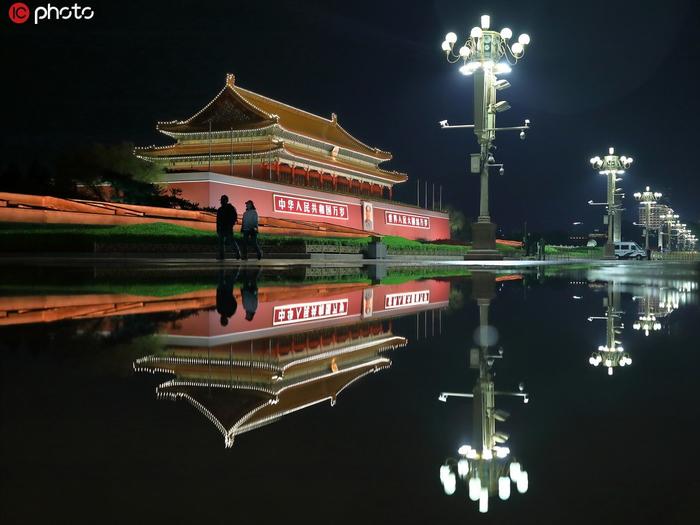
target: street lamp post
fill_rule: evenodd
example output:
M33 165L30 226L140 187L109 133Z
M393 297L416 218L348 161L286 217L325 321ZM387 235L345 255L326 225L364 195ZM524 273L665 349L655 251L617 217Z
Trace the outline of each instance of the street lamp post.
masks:
M598 173L607 177L607 213L608 235L607 241L605 247L605 258L614 258L614 243L621 240L619 212L622 211L621 204L616 203L616 182L619 180L618 175L623 175L633 162L632 157L620 156L616 155L613 147L610 147L608 153L602 159L598 156L591 158L590 162L592 166Z
M674 209L668 208L666 213L660 216L661 221L662 221L659 229L660 247L660 251L671 251L671 241L672 229L675 222L679 217L679 214L674 214ZM663 244L663 225L666 224L668 228L668 236L666 245Z
M658 192L652 192L649 186L646 186L645 192L638 192L634 193L634 197L640 202L640 205L644 206L645 210L644 227L645 225L645 250L649 251L649 232L651 225L651 206L657 203L658 199L663 195Z
M474 124L460 125L449 125L446 119L440 122L441 128L464 128L473 129L480 147L480 153L471 155L470 172L480 174L480 203L478 221L472 225L473 247L470 258L499 258L495 243L496 224L492 223L489 208L489 172L491 168L498 168L501 175L504 173L503 164L496 164L492 151L497 131L520 131L520 138L525 139L525 131L529 129L531 123L526 119L522 126L496 128L496 114L507 110L511 106L505 100L497 101L497 92L509 88L511 83L504 79L498 79L497 75L505 74L511 71L511 66L524 56L525 48L530 42L530 37L526 34L521 34L516 42L510 43L513 33L509 28L504 28L499 32L490 29L490 17L484 14L481 18L481 27L473 27L468 37L455 54L455 45L458 39L457 34L449 32L441 46L449 63L463 62L459 71L466 76L471 75L474 79Z
M678 252L680 248L679 241L679 233L682 227L682 225L679 220L673 220L669 225L669 251L674 250ZM675 243L673 240L675 237Z

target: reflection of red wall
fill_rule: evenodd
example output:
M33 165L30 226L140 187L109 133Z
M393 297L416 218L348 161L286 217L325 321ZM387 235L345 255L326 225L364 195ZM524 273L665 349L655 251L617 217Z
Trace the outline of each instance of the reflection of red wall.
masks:
M168 187L181 189L184 198L204 206L218 207L220 196L226 194L241 215L245 208L245 201L252 200L261 216L326 222L363 230L361 198L317 191L306 188L286 186L258 180L251 180L203 172L194 174L168 174ZM449 222L446 214L406 206L399 204L378 202L368 198L364 200L374 203L374 232L385 235L398 235L407 238L433 240L450 238ZM307 215L280 213L273 210L273 192L345 203L349 208L349 220L326 217L315 218ZM426 229L385 224L384 212L388 209L416 215L429 216L432 228ZM218 180L199 180L209 176Z
M359 320L362 307L363 289L355 289L345 292L319 295L312 286L305 290L301 290L297 296L275 301L264 301L264 296L260 295L258 308L252 321L246 321L239 288L235 292L238 308L226 327L220 325L220 315L214 310L203 311L177 322L175 326L164 329L163 333L170 335L211 337L239 333L249 333L251 339L256 337L255 331L273 328L273 312L275 307L340 298L348 298L348 315L341 317L316 321L308 321L276 327L279 334L293 333L308 329L334 326ZM373 293L373 316L369 318L398 317L407 312L433 308L441 303L445 305L449 301L450 281L423 280L409 282L398 285L380 285L372 287ZM430 290L430 304L416 307L397 308L383 314L386 294L421 291Z

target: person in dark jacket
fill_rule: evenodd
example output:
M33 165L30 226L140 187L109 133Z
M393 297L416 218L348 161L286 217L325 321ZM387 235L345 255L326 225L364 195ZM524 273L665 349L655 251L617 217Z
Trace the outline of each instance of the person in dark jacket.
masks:
M252 241L254 245L258 260L262 259L262 253L257 239L259 222L258 215L253 202L249 199L246 203L246 210L243 215L242 222L241 231L243 235L243 249L242 256L243 260L247 260L247 252L249 242Z
M220 197L221 206L217 211L217 231L219 250L218 259L224 260L226 244L229 244L235 258L240 258L240 251L238 246L233 237L233 228L237 221L237 212L234 206L230 204L227 194Z

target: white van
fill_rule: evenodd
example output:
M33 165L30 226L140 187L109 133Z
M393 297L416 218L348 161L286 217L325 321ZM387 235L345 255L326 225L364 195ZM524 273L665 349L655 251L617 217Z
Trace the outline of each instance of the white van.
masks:
M637 243L633 242L615 242L614 245L614 252L617 259L628 259L635 258L638 260L640 260L647 257L646 251L640 247Z

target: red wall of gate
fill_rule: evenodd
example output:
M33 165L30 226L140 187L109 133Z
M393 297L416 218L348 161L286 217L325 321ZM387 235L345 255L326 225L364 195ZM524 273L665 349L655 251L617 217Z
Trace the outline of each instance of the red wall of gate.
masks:
M168 173L162 182L169 188L179 188L182 192L182 197L203 206L218 207L220 196L226 194L241 216L247 200L253 200L260 216L331 223L385 235L395 235L418 240L450 239L448 214L393 202L331 193L300 187L206 172ZM365 227L362 207L368 203L372 209L373 227ZM315 204L317 209L331 207L333 214L311 213L311 207ZM295 210L290 212L286 203L284 211L279 208L280 200L293 203ZM303 205L309 205L308 211L304 211ZM277 207L274 203L277 195Z

